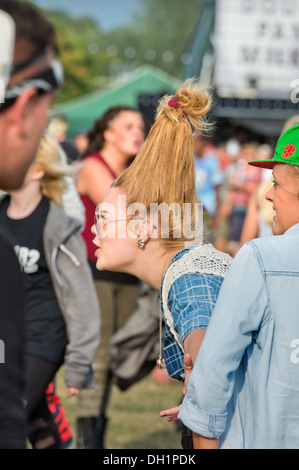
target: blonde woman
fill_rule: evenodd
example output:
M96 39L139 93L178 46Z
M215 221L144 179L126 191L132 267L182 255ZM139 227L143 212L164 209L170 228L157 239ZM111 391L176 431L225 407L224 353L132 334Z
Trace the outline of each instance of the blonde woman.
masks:
M23 184L20 189L11 191L2 200L0 206L0 223L11 235L19 262L24 275L26 290L26 384L25 394L26 408L31 432L29 438L36 448L60 448L60 440L47 405L45 392L48 385L61 365L65 364L65 380L69 396L77 394L82 387L89 386L91 382L91 366L98 343L99 319L99 308L85 251L85 246L80 234L82 227L78 219L70 217L61 209L66 181L65 177L70 171L68 167L62 165L58 148L52 138L44 135L34 161L27 173ZM34 439L38 432L39 438L38 442Z
M212 245L200 243L202 220L198 217L195 188L194 149L194 135L204 132L209 127L207 116L212 101L207 90L194 80L187 80L177 91L174 97L166 96L161 100L157 113L157 118L142 148L129 168L112 184L103 201L97 208L95 216L95 224L92 229L95 236L94 243L97 247L97 269L102 270L106 269L126 272L136 276L159 293L161 310L164 314L166 322L166 331L164 341L164 358L169 375L183 382L185 378L184 353L189 353L188 367L194 362L206 330L224 277L230 265L231 260L229 256L214 249ZM160 363L163 354L161 346Z

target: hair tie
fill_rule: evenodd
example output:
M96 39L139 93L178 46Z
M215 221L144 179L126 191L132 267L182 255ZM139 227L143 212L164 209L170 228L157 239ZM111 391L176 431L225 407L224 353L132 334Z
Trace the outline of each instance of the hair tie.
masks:
M171 107L176 108L180 108L181 106L177 101L175 97L175 95L173 98L168 101L168 105Z

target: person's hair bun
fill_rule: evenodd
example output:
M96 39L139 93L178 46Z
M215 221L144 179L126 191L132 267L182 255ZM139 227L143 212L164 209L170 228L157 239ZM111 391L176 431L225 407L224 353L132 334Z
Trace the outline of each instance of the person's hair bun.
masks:
M205 115L209 110L211 106L211 98L207 88L193 79L189 79L178 89L175 96L177 101L190 118L192 116L196 117Z
M173 106L173 97L169 96L164 96L161 101L157 113L157 119L163 112L171 119L177 120L183 118L187 118L193 128L195 134L202 133L210 128L211 124L208 122L207 115L211 107L212 101L211 95L208 87L201 84L197 79L191 78L185 81L177 90L175 94L175 100L178 106Z

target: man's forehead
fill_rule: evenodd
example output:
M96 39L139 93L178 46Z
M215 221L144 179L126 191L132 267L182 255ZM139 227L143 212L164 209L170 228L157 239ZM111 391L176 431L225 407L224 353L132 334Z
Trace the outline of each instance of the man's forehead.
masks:
M285 178L289 179L291 177L297 176L297 172L295 166L296 165L291 165L280 163L279 163L274 166L272 173L273 178L276 180L281 180Z
M275 177L279 177L282 171L282 168L285 167L286 167L286 165L278 163L279 164L275 164L272 171L272 176Z

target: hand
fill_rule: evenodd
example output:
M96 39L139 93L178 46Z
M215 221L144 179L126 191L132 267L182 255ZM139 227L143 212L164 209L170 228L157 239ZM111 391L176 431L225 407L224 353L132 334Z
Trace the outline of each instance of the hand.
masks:
M185 374L185 379L183 391L183 395L186 395L189 378L193 368L193 365L190 354L185 354L184 358ZM173 408L161 411L160 414L161 417L168 417L168 422L174 421L178 419L179 410L181 405L179 405Z
M185 379L184 384L183 395L186 395L187 391L188 382L189 382L190 375L193 369L193 363L190 354L186 353L184 356L184 360L185 372Z
M81 390L75 387L67 387L67 396L68 398L74 395L78 395L80 391Z
M174 421L178 419L178 416L180 408L181 405L179 405L175 407L170 409L164 410L160 412L160 417L168 417L168 422Z

